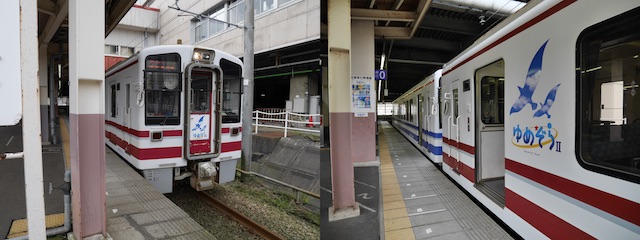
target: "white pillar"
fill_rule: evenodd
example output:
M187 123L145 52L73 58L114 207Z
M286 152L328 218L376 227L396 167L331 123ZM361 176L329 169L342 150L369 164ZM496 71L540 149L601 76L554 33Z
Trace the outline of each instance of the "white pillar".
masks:
M79 239L99 235L106 236L106 196L105 167L104 118L104 69L105 5L103 0L76 0L70 2L69 9L69 76L70 84L69 88L70 102L69 112L70 128L70 144L72 180L73 229L75 237Z
M43 177L41 135L40 122L40 111L33 111L39 108L40 97L38 93L39 88L38 81L38 59L34 56L38 56L37 19L37 1L20 0L20 16L21 20L20 31L20 52L21 76L22 80L23 116L22 120L23 134L25 187L27 212L29 235L30 239L46 239Z

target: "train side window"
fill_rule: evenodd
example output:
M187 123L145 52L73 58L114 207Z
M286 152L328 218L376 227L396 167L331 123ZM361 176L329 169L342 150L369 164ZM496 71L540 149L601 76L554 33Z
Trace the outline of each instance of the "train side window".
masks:
M111 105L110 108L110 116L112 117L116 117L116 102L117 97L116 94L116 85L114 84L112 85L111 86L111 92L110 101Z
M640 60L640 31L640 7L590 27L583 31L577 41L576 64L576 70L578 105L576 120L578 124L577 151L578 158L582 166L590 170L637 182L640 182Z
M145 98L145 125L180 125L180 117L182 82L181 62L180 55L176 53L171 54L151 55L146 58L145 63L144 77L145 82L144 86L146 95Z
M413 122L414 116L413 117L414 111L414 106L413 99L410 99L409 102L408 107L409 105L409 111L408 115L409 117L408 121Z
M223 72L223 90L222 113L222 123L236 123L240 122L241 105L242 81L242 70L241 66L225 59L220 59L220 66Z

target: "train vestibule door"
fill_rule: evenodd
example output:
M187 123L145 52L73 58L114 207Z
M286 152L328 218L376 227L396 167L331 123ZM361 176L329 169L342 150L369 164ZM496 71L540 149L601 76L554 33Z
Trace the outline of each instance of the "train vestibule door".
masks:
M130 98L131 90L131 85L126 83L125 88L125 102L123 120L123 126L126 128L131 128L130 123L131 125L131 96ZM130 155L131 137L130 133L125 133L123 136L123 140L126 144L125 148L124 149L126 153Z
M210 68L196 65L187 68L186 99L186 116L185 120L188 121L185 127L185 146L187 149L185 153L187 159L192 160L216 157L220 152L220 101L221 97L218 92L219 78L217 72Z
M459 111L460 107L459 95L460 89L460 80L454 80L451 85L451 95L449 96L451 105L450 109L451 113L448 118L449 130L450 145L450 157L453 158L452 166L452 170L459 174L461 169L460 154L460 132L459 123L460 115Z
M476 162L476 187L488 197L498 204L504 206L504 197L505 155L504 108L504 60L500 60L477 70L475 74L475 120Z

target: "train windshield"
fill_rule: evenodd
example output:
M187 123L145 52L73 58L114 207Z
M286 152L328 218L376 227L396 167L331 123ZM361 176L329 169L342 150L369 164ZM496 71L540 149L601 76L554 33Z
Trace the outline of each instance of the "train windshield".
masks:
M182 88L182 74L180 66L180 55L174 54L151 55L146 58L145 63L144 85L145 91L145 125L180 125L180 96Z
M220 66L223 71L223 90L222 113L222 123L236 123L240 122L240 117L242 85L241 83L242 79L242 69L240 65L231 62L225 59L220 59Z

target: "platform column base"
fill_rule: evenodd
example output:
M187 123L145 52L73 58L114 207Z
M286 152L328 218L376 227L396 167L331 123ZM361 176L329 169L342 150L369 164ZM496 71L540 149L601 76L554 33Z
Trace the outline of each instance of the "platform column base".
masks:
M360 214L359 204L356 202L354 206L352 208L348 208L340 209L336 211L333 206L329 207L328 218L330 223L331 222L340 220L359 216Z

